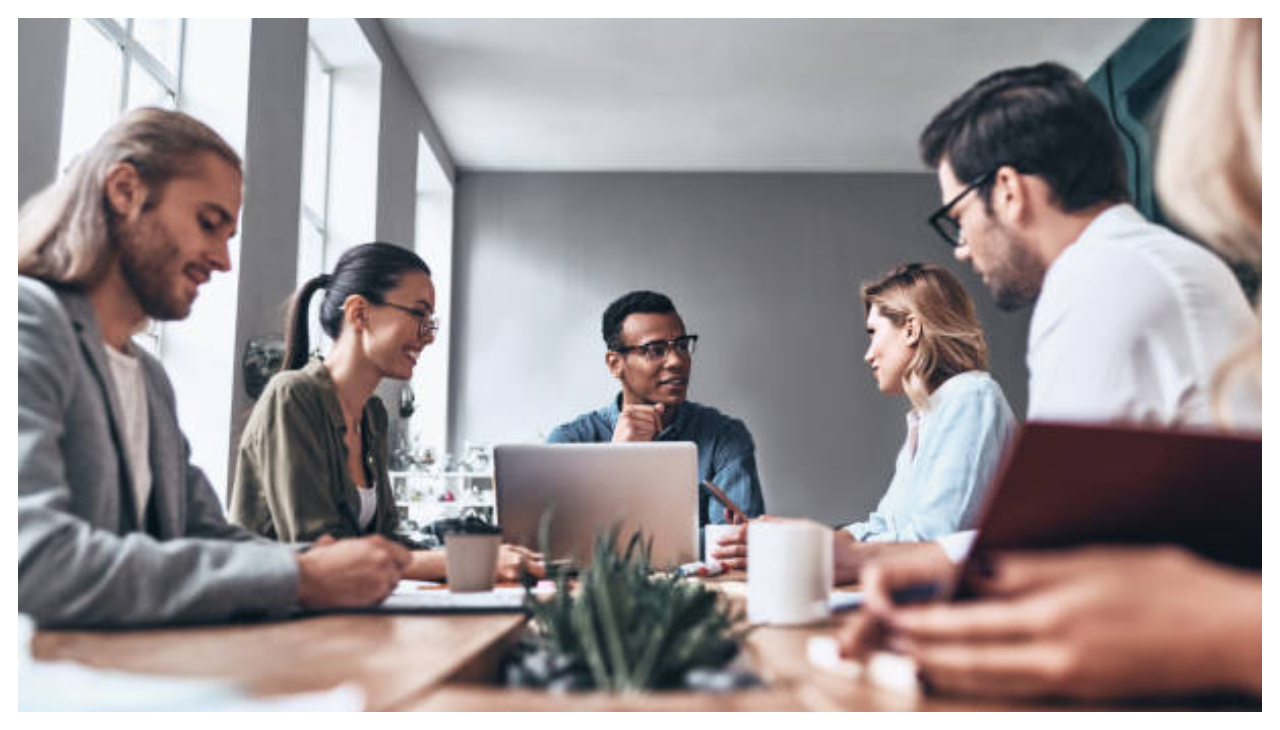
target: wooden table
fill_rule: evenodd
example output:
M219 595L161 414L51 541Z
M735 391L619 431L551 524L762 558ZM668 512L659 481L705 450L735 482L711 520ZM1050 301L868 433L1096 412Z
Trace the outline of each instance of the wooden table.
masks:
M326 689L352 681L364 690L369 710L395 709L420 700L444 681L456 677L467 679L469 667L500 647L526 623L523 614L407 616L403 615L328 615L273 623L174 628L136 631L38 631L32 643L33 656L40 660L72 660L95 667L185 677L234 679L255 694L269 695Z
M814 666L806 657L809 637L835 635L837 623L797 628L761 627L751 633L746 649L757 672L766 680L767 688L717 695L678 692L629 697L594 693L563 695L501 688L495 684L499 659L524 625L526 617L518 614L454 615L345 615L306 618L283 622L127 631L39 631L33 642L33 655L39 660L72 660L96 667L175 676L230 679L259 695L323 690L351 681L365 690L368 710L753 710L757 711L1088 709L1077 705L1037 705L944 700L882 689ZM731 594L740 592L742 584L731 581L720 586Z

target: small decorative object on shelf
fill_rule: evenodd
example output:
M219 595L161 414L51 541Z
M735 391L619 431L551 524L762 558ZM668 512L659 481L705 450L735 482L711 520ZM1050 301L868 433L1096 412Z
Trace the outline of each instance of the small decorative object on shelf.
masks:
M391 450L389 465L391 471L406 471L414 465L409 435L406 428L402 428L398 434L395 447Z
M467 443L470 459L457 459L447 452L437 463L434 449L425 447L417 459L395 460L398 449L392 452L394 469L390 473L393 489L402 520L410 520L418 525L426 525L441 519L471 516L493 523L496 517L496 500L488 455L489 451L487 446L472 446ZM413 453L418 450L407 445L404 450Z

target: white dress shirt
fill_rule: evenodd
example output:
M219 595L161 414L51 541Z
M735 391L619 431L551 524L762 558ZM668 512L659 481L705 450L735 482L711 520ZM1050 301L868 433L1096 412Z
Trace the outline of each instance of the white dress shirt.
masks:
M1122 204L1104 210L1055 260L1046 273L1030 326L1027 361L1030 376L1027 420L1092 421L1131 421L1163 426L1215 424L1209 385L1218 367L1250 332L1256 320L1236 279L1223 262L1207 249L1143 218L1132 205ZM952 561L962 562L972 545L977 532L965 530L937 540ZM1261 423L1259 398L1257 414L1237 414L1237 420Z
M1092 221L1076 241L1065 249L1047 270L1030 326L1027 360L1030 377L1027 420L1103 421L1121 420L1159 425L1213 425L1209 385L1216 369L1253 327L1255 318L1239 285L1227 266L1207 249L1147 220L1130 204L1112 206Z

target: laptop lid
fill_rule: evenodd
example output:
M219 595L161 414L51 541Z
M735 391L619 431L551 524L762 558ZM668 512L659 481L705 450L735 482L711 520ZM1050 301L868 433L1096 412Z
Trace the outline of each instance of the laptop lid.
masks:
M986 496L979 531L962 575L969 577L981 553L1000 550L1058 548L1088 544L1178 544L1209 559L1245 568L1260 569L1262 558L1261 435L1155 429L1132 426L1033 422L1023 425L1007 449L998 476ZM971 594L964 579L958 595Z
M620 541L623 546L637 528L652 540L652 564L658 568L674 566L698 560L698 478L696 445L688 442L653 443L520 445L497 445L494 449L494 473L498 521L505 541L538 549L538 529L542 512L552 508L550 560L572 557L579 566L588 565L596 535L620 520L622 526Z

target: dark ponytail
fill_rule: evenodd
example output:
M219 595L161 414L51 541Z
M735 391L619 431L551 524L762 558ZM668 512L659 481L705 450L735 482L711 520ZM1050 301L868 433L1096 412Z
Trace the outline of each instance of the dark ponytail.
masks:
M384 302L384 294L397 286L402 274L411 271L420 271L430 276L431 272L426 263L409 249L391 243L373 242L352 247L343 253L331 274L321 274L307 281L292 297L285 325L287 334L281 370L294 370L305 366L309 356L309 323L307 315L312 297L318 289L325 289L325 295L321 301L319 319L322 330L334 340L339 338L343 321L343 306L348 296L359 295L376 304Z
M320 274L306 282L292 297L286 319L286 331L285 350L281 365L281 371L299 369L306 364L309 353L309 327L307 314L312 296L318 290L325 287L331 281L328 274Z

